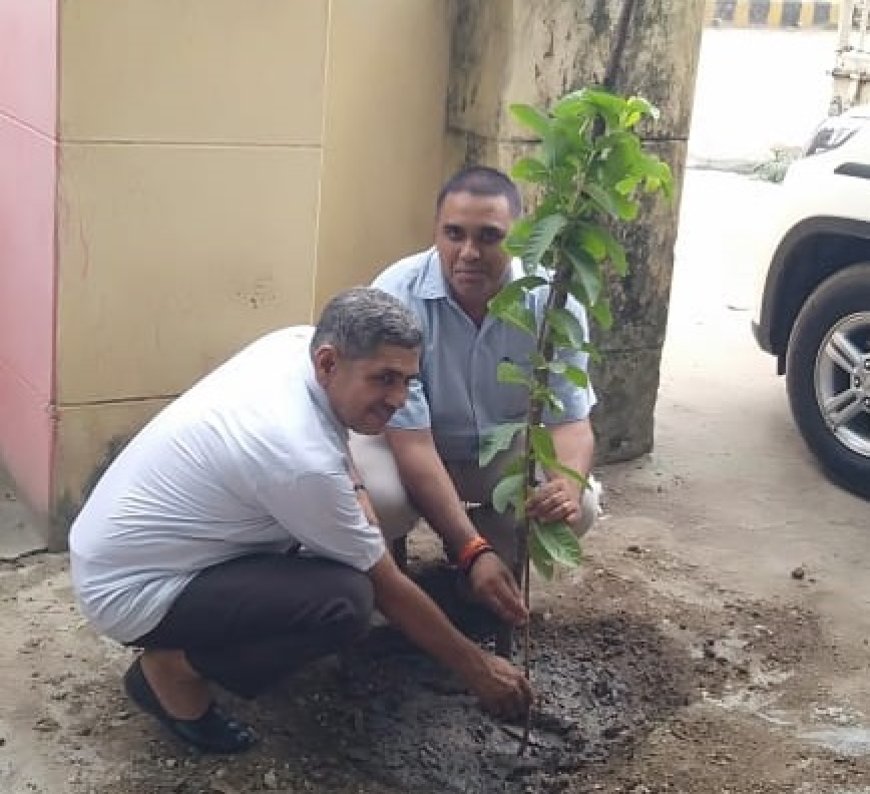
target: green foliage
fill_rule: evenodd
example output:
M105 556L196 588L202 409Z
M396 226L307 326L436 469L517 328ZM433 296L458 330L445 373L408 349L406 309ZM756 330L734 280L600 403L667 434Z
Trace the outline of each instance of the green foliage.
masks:
M493 505L501 511L512 507L522 519L525 497L535 486L535 472L542 470L567 477L585 488L585 477L559 462L550 431L541 421L545 408L557 413L563 409L550 383L552 377L564 378L581 388L589 384L586 371L559 360L561 351L585 351L595 361L600 357L585 339L583 328L565 304L570 297L584 306L589 317L605 329L614 322L606 289L609 277L624 277L629 270L625 250L613 233L614 225L637 220L644 194L662 193L670 198L673 183L668 165L645 150L635 128L641 121L658 119L658 111L642 97L625 98L599 89L585 89L563 96L546 112L527 105L512 105L512 115L540 139L539 154L518 159L511 172L514 179L534 185L538 200L534 212L513 224L504 246L522 261L526 277L507 285L490 303L490 313L534 336L537 351L526 367L506 362L499 365L498 376L501 382L524 385L529 391L528 421L499 427L481 448L481 466L489 463L497 452L509 449L518 432L525 432L526 450L493 492ZM582 557L579 543L568 525L531 523L527 535L529 557L541 574L550 579L557 564L576 566ZM540 325L525 305L527 292L549 286L546 308Z

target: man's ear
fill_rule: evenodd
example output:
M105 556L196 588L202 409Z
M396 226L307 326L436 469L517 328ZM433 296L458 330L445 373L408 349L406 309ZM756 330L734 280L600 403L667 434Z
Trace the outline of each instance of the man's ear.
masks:
M337 366L338 356L338 351L332 344L322 344L314 351L313 358L314 369L317 379L322 385L326 383Z

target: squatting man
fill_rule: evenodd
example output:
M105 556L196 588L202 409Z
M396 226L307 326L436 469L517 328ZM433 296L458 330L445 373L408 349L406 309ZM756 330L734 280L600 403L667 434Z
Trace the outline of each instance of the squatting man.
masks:
M513 361L526 367L536 349L533 337L489 314L488 303L505 284L525 275L521 261L510 257L503 244L512 223L521 213L521 197L515 184L503 172L484 166L471 166L456 173L444 184L436 200L434 246L391 265L372 284L395 296L411 309L423 331L420 377L412 383L406 404L393 415L383 435L351 435L351 448L388 541L404 539L421 515L444 540L448 552L465 572L472 594L510 624L524 621L526 612L512 569L516 562L516 522L511 510L501 514L492 507L492 491L525 441L517 435L513 448L497 457L485 468L478 465L481 440L499 424L525 421L528 402L526 387L497 381L498 362ZM559 375L550 382L565 410L544 413L560 462L587 476L588 487L581 491L575 482L557 473L541 473L541 482L526 506L528 515L542 522L566 522L579 537L588 531L599 511L599 485L589 474L595 448L590 413L596 399L592 387L579 387ZM524 293L525 308L541 323L548 295L546 285ZM559 350L559 359L586 371L589 357L581 350ZM588 321L583 307L571 297L567 305L588 336Z
M258 340L201 380L156 416L121 452L94 489L72 527L70 538L71 573L77 598L84 613L98 632L139 650L123 679L129 697L183 741L205 752L231 753L247 750L257 739L251 727L224 713L212 698L211 682L249 699L270 688L312 659L343 650L366 633L375 607L413 642L457 674L490 712L511 718L526 712L533 695L523 674L506 660L486 652L459 632L430 598L400 570L389 553L348 444L349 429L361 436L377 436L403 405L419 373L422 336L414 315L397 299L380 290L358 288L339 294L326 306L315 328L289 327ZM509 612L514 624L527 619L521 603Z

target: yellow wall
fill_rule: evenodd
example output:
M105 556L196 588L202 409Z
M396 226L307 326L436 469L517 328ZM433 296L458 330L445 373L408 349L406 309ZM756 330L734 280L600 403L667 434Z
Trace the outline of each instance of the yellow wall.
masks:
M429 242L433 198L440 178L448 47L444 0L63 0L59 19L60 47L57 360L58 418L54 499L68 515L112 442L136 431L160 406L245 343L272 328L308 321L335 289L366 281L381 264Z
M447 12L445 0L333 0L331 5L318 266L315 297L317 310L336 290L366 282L386 264L431 244L435 199L443 174L443 148L449 39Z

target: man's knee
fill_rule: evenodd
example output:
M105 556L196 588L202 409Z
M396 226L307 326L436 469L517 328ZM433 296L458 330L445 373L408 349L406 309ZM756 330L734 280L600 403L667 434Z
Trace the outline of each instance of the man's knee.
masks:
M408 534L419 519L419 514L411 503L400 477L394 458L384 436L366 436L350 432L350 445L354 460L372 503L385 539L390 542Z
M602 512L602 496L603 490L600 482L590 474L587 479L587 486L584 490L581 497L581 513L579 521L572 528L575 535L579 538L584 536L592 527Z
M335 586L321 611L319 622L322 627L340 636L346 642L352 642L364 636L369 628L374 607L374 593L372 584L368 576L358 571L348 570L342 577L336 577Z

